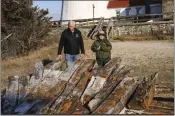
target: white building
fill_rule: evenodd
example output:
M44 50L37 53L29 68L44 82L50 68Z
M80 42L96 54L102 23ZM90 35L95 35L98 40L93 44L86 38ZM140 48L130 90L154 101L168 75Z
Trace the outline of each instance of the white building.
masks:
M115 16L116 16L116 11L113 9L107 9L108 1L63 1L63 7L62 20L69 20L84 19L93 18L93 3L95 7L94 10L94 18L98 18L102 17L109 18Z
M117 16L117 14L121 16L128 16L144 14L158 14L162 12L162 7L161 0L154 2L156 0L151 1L151 0L146 1L148 2L147 6L144 2L144 0L119 0L107 1L109 0L103 1L65 1L63 0L62 16L62 20L71 20L82 19L86 19L93 18L93 3L95 7L94 10L94 18L99 18L101 17L108 18ZM132 2L129 2L130 1Z

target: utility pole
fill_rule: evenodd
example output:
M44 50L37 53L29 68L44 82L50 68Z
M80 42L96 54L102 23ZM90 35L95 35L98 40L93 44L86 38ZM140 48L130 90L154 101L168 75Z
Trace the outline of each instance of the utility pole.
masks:
M60 26L62 26L63 14L64 2L64 0L62 0L62 4L61 13L60 22Z
M93 3L92 8L93 6L93 23L94 21L94 11L95 7Z

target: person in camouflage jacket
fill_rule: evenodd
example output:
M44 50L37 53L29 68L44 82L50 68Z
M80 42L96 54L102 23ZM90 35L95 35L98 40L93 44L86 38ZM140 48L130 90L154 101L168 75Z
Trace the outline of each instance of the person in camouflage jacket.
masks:
M105 35L104 31L100 31L96 36L96 39L93 43L91 47L91 50L96 53L96 60L98 65L102 67L108 62L111 60L111 52L112 46L109 40L107 40Z

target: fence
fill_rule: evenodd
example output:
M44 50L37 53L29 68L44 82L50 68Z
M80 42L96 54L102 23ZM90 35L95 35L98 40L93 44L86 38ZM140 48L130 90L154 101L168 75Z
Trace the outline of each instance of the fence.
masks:
M167 12L169 13L155 14L151 14L137 15L127 16L123 16L111 17L112 19L112 21L114 25L121 24L130 24L149 22L149 21L152 22L157 22L161 21L174 20L172 19L164 19L163 16L165 15L169 15L173 13L174 12ZM76 23L77 27L82 27L86 26L84 27L90 26L90 27L95 25L99 22L100 18L90 18L88 19L78 19L74 20ZM53 21L53 23L57 22L57 24L52 26L55 27L67 26L69 20L62 20L61 22L59 21ZM107 23L110 19L111 18L105 18L104 21L104 25L108 24Z

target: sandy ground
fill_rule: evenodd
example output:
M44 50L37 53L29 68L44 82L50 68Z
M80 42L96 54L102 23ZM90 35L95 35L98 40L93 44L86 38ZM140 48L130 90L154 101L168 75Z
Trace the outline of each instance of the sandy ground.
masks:
M174 46L173 41L164 41L161 40L157 41L126 41L122 42L120 41L112 42L113 49L112 50L112 57L116 56L117 57L121 57L122 59L122 64L128 65L129 66L133 69L130 74L129 76L138 76L142 77L145 76L149 76L154 73L157 72L159 73L158 81L163 81L174 82L174 66L173 62L174 56ZM27 75L30 73L28 72L33 72L33 68L36 61L39 59L41 60L50 56L50 58L54 60L56 57L58 44L56 43L54 44L40 49L36 51L30 53L30 55L21 57L14 58L10 58L2 61L2 69L1 76L2 74L1 83L2 83L1 87L4 88L7 81L7 77L13 75ZM86 52L86 58L91 58L93 53L91 52L90 47L92 44L92 40L84 40Z
M129 66L133 69L130 74L130 76L139 76L143 77L144 76L148 76L152 74L154 74L154 72L158 72L159 74L157 82L163 81L170 82L174 82L174 61L173 63L174 57L174 43L171 41L127 41L123 42L113 42L112 45L113 46L112 53L112 57L117 56L122 58L122 64L125 64Z

